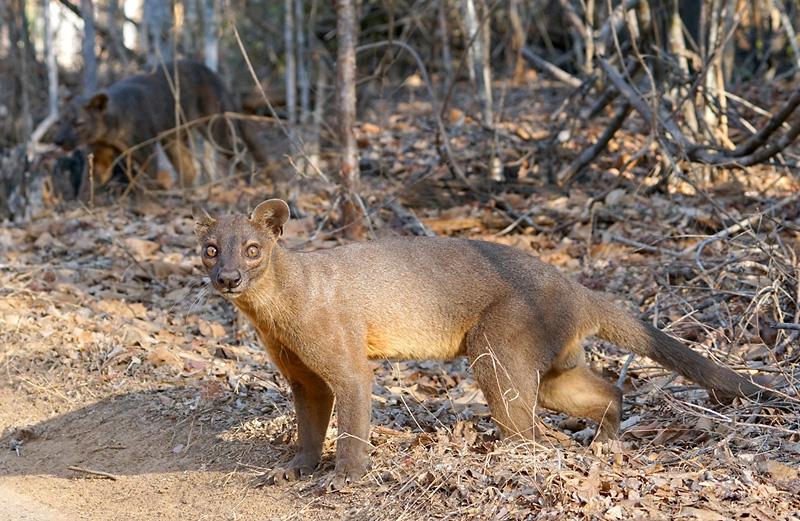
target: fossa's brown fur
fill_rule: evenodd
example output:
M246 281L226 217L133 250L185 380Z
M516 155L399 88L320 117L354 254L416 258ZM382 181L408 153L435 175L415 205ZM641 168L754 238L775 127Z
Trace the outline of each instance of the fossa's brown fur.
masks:
M58 126L54 142L66 150L85 144L94 157L93 173L96 186L103 186L112 176L111 164L121 153L137 145L149 143L136 148L132 155L133 162L154 176L156 171L155 144L152 140L161 133L176 128L176 108L174 92L178 91L180 103L179 120L184 123L237 110L219 77L201 63L185 60L168 63L152 72L125 78L90 96L75 99L65 109ZM230 128L223 117L197 125L218 148L229 156L232 150L231 127L238 131L257 163L262 164L267 160L262 141L252 123L245 121L232 122ZM191 183L197 175L188 142L189 132L178 132L164 144L165 152L184 182Z
M278 368L291 384L296 408L300 449L294 460L272 472L275 480L293 479L313 471L318 463L335 396L339 431L335 474L330 485L337 487L364 475L368 462L372 374L368 359L448 359L467 355L496 422L505 436L533 437L535 405L597 421L601 438L615 438L620 424L621 391L588 369L580 341L591 334L653 359L718 394L755 396L763 390L731 370L706 359L664 333L621 310L604 297L566 278L551 266L513 248L485 242L446 238L399 238L353 244L302 254L285 250L276 243L290 212L285 202L273 199L260 204L249 217L238 215L214 219L206 214L196 214L203 263L215 288L247 315Z

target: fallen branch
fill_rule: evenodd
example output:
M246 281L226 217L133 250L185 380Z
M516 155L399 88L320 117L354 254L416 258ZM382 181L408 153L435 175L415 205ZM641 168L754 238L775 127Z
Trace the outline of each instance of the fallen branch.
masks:
M793 330L800 331L800 323L776 323L771 326L776 329L780 329Z
M580 87L583 83L581 80L553 64L545 60L526 47L523 47L522 52L522 56L536 68L545 73L550 75L555 79L564 83L574 88Z
M606 74L609 80L620 92L628 101L632 106L642 117L649 126L653 126L654 116L651 109L645 100L640 96L634 90L624 79L614 66L604 59L599 59L600 66ZM686 140L683 133L674 121L669 117L661 119L660 123L673 137L679 143L685 146Z
M768 138L779 128L794 111L800 103L800 88L798 88L786 102L781 109L768 120L765 126L752 135L730 152L730 155L738 157L749 155L758 148L765 144Z
M116 475L102 471L94 470L86 468L75 466L68 466L67 470L73 471L95 476L101 477L115 481L119 478Z
M611 241L630 246L640 250L676 257L682 256L682 253L677 251L655 246L631 239L622 236L612 235L610 238Z
M392 200L387 206L398 218L402 227L409 230L413 234L417 236L431 237L435 237L436 233L427 228L417 217L414 213L406 209L396 200Z
M561 186L569 182L596 158L606 147L615 134L621 127L631 110L631 105L625 101L617 110L613 118L596 142L586 148L568 165L559 172L556 176L557 183Z

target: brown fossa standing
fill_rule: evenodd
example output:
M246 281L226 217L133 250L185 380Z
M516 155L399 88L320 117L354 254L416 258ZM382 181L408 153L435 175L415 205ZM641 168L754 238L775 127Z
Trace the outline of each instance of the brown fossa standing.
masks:
M338 488L361 477L367 469L373 373L368 359L449 359L466 355L503 436L529 438L534 435L534 405L597 421L600 439L615 438L620 424L621 390L589 370L580 341L591 334L650 358L720 395L756 396L763 390L738 374L707 359L677 341L612 304L608 299L566 278L554 268L521 251L498 244L452 238L395 238L347 245L303 254L285 250L277 243L290 212L285 201L274 199L259 204L250 216L236 215L214 219L204 212L195 212L202 259L213 286L248 317L275 364L291 385L297 415L299 451L293 460L271 472L274 481L291 480L312 472L318 464L335 397L339 432L335 471L327 486Z

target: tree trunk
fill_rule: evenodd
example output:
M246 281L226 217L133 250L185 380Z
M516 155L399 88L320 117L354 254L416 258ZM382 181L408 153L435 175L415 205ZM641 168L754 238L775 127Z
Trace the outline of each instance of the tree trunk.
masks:
M203 22L203 62L210 69L216 73L219 68L219 21L220 9L219 0L203 0L203 10L202 14Z
M299 122L303 125L307 124L310 116L310 99L309 68L309 61L307 58L307 49L306 45L303 0L294 0L295 14L296 55L297 77L297 82L300 94L300 107Z
M56 56L53 46L55 33L55 24L52 18L52 12L50 0L42 0L41 5L43 13L44 31L44 43L48 82L48 114L32 133L29 141L28 152L28 157L32 157L35 152L37 144L50 127L58 117L58 74Z
M315 48L312 54L312 61L315 66L317 74L315 88L315 99L312 123L308 133L305 145L307 156L307 163L305 166L305 174L312 174L320 170L320 150L321 132L324 118L325 106L326 72L324 64L319 49Z
M488 17L479 23L478 14L474 0L462 0L462 10L464 22L466 43L468 47L468 55L473 68L478 97L481 108L483 123L489 126L493 125L493 115L491 81L491 70L487 59L488 53L485 47L486 42L485 31Z
M285 0L284 5L285 23L284 27L285 67L285 76L287 119L292 126L297 123L296 82L296 62L295 39L294 0Z
M111 41L111 45L113 50L113 54L121 63L124 70L128 69L128 50L125 48L122 40L124 27L124 11L120 9L119 0L107 0L107 20L105 25L110 30L106 35ZM101 32L100 37L104 36Z
M95 49L96 39L95 35L94 10L93 0L81 0L81 12L83 16L84 26L84 35L82 47L82 51L84 64L83 79L83 92L88 95L96 90L97 69Z
M509 50L511 54L512 79L515 84L520 84L524 78L524 64L522 56L522 49L524 48L526 39L521 19L520 12L519 0L509 0L509 20L511 27L511 36Z
M20 71L13 79L14 91L12 113L16 122L13 126L18 141L27 142L32 130L33 123L32 121L29 89L36 85L30 85L29 76L32 63L31 45L29 36L28 23L25 11L25 2L21 0L11 0L9 9L10 13L8 26L10 45L9 54L11 58L11 70Z
M450 38L448 27L448 0L440 0L438 11L438 22L441 42L442 64L447 86L453 81L453 72L452 57L449 38Z
M172 2L157 0L144 0L142 25L144 29L147 54L148 58L148 65L153 66L157 64L171 61L173 48L170 35L173 24Z
M220 9L219 0L203 0L203 56L205 65L210 69L216 72L218 71L219 51L219 27Z
M339 172L342 193L341 202L342 217L345 236L349 238L361 238L364 232L363 215L357 193L359 186L359 169L354 128L356 121L356 91L355 87L356 67L355 47L357 38L353 0L336 0L337 28L337 60L336 101L338 116L338 133L342 151Z

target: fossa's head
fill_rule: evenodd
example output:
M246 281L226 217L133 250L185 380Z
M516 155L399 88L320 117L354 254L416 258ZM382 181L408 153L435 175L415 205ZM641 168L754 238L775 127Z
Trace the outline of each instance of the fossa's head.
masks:
M67 151L71 150L82 144L90 144L107 139L110 128L110 121L113 117L113 108L108 95L104 92L99 92L88 98L84 97L76 97L65 107L57 128L54 143Z
M247 292L269 266L271 252L289 217L289 206L281 199L272 199L263 202L257 206L249 217L242 215L225 216L215 219L203 211L195 210L196 231L201 248L201 256L203 264L215 289L228 299L235 299Z

